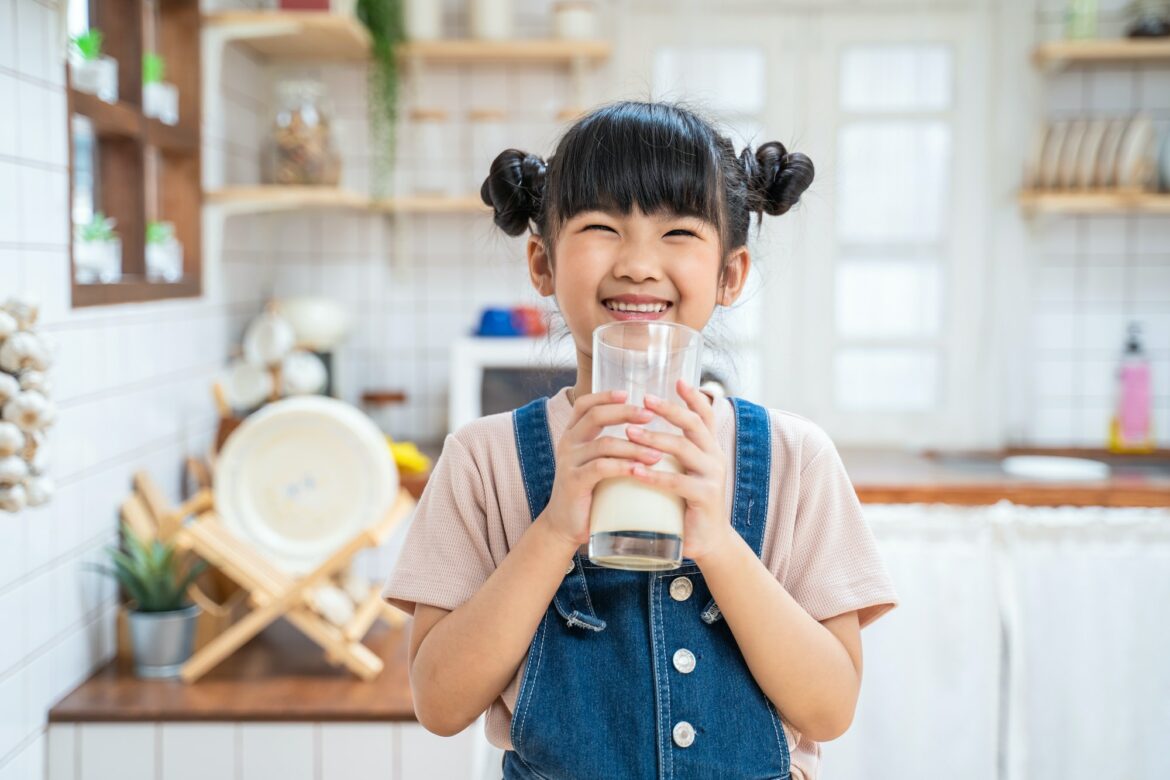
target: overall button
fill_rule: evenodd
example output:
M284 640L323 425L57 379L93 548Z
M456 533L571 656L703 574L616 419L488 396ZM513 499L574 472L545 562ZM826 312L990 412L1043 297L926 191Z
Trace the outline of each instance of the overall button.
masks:
M686 600L692 595L693 589L693 585L690 579L684 575L676 578L671 582L669 590L671 597L675 600L681 602Z
M695 734L694 728L689 722L683 721L679 721L673 728L672 734L673 740L677 746L684 748L688 747L694 742Z
M693 671L696 665L696 658L692 652L684 648L676 651L673 656L673 664L677 671L684 674L688 674Z

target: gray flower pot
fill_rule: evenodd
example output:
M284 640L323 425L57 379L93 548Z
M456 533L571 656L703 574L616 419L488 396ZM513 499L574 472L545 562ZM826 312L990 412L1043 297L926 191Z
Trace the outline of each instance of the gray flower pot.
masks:
M196 622L200 609L196 604L184 609L167 612L129 612L129 623L136 675L146 678L178 678L182 665L192 656L193 650Z

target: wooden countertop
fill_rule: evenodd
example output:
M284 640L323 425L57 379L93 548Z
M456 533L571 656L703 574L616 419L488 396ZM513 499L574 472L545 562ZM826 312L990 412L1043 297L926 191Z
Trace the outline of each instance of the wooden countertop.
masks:
M1164 452L1149 456L1120 456L1101 450L1043 449L1012 449L996 452L929 452L923 453L841 448L841 456L862 503L943 503L963 505L985 505L1007 500L1020 505L1057 506L1170 507L1170 457ZM1067 482L1031 481L1005 474L999 466L999 460L1006 455L1057 455L1089 458L1104 461L1112 467L1112 474L1107 480Z
M320 648L282 621L269 628L198 682L188 685L176 680L143 680L134 676L129 665L115 661L103 668L49 711L49 722L202 721L415 721L407 672L406 628L392 629L380 623L366 636L366 644L385 661L385 669L373 682L362 682L344 669L329 666Z

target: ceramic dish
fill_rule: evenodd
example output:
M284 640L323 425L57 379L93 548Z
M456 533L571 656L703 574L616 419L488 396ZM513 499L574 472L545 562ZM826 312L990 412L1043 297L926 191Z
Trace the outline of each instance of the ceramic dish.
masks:
M1031 147L1025 162L1024 179L1024 187L1032 189L1041 189L1043 185L1040 176L1045 142L1050 128L1040 124L1033 132Z
M1095 178L1098 158L1102 142L1108 126L1108 121L1103 119L1097 119L1090 122L1081 146L1077 165L1078 171L1076 186L1082 189L1088 189L1093 187Z
M1117 187L1144 189L1150 184L1155 168L1154 160L1155 152L1155 135L1153 125L1149 117L1138 115L1130 122L1122 142L1117 162Z
M249 542L279 566L292 574L306 574L352 537L378 520L397 495L399 480L385 437L369 418L348 404L327 397L303 397L274 402L247 418L226 441L215 463L214 488L216 509L228 529Z
M1001 461L1001 467L1005 473L1020 478L1047 481L1087 481L1108 479L1111 470L1107 464L1089 459L1053 456L1008 456Z
M1114 119L1109 122L1098 154L1095 186L1099 188L1111 188L1117 186L1116 171L1117 160L1120 146L1126 129L1126 123L1124 119Z
M1059 187L1063 189L1070 189L1076 186L1079 170L1078 165L1083 141L1089 124L1084 120L1076 120L1071 123L1060 154L1059 171Z

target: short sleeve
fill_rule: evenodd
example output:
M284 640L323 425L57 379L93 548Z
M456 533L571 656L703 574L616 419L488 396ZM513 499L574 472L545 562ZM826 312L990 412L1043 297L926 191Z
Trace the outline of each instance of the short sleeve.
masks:
M479 470L469 451L453 434L449 434L415 511L398 560L382 592L383 597L396 607L412 615L417 602L452 610L469 600L495 569L487 540L484 484Z
M863 627L896 605L897 597L858 498L836 448L823 432L818 429L814 438L822 445L802 469L789 568L784 585L793 598L818 621L857 610Z

